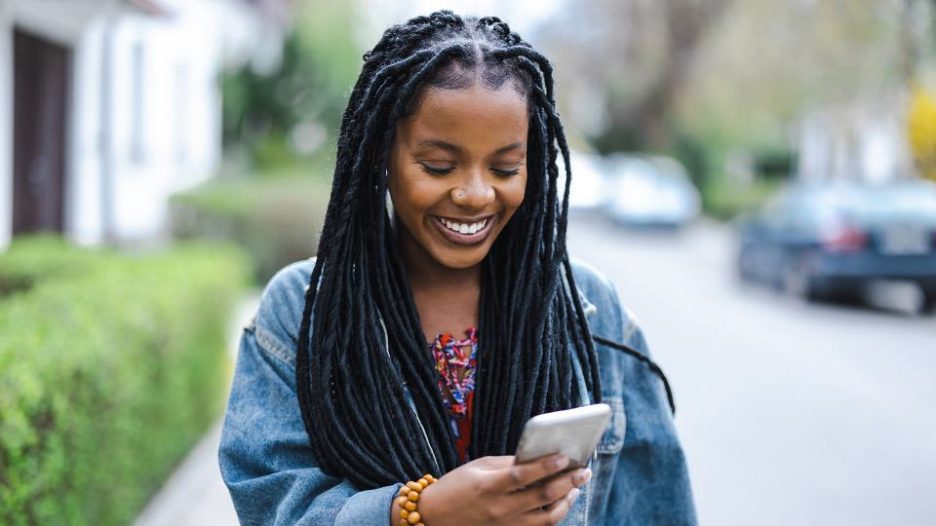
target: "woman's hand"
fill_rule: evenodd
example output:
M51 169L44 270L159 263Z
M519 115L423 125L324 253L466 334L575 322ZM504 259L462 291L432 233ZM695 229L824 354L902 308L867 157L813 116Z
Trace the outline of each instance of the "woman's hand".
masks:
M523 525L556 525L565 517L579 492L578 488L589 480L591 473L587 468L561 473L570 464L567 456L553 455L515 466L513 456L484 457L468 463L448 473L422 491L419 502L420 520L428 526ZM394 501L391 511L391 526L400 524L400 508Z

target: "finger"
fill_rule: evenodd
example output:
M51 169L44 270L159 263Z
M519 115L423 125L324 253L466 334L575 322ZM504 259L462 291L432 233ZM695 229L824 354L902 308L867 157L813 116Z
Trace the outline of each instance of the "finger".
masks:
M591 478L591 471L586 468L571 471L553 478L544 484L531 487L518 491L513 494L518 500L517 505L521 510L525 512L539 509L552 504L563 498L574 488L584 485Z
M514 456L510 455L505 455L503 456L488 456L477 459L471 462L471 464L480 469L488 470L505 469L514 465Z
M551 504L540 512L542 520L541 524L555 525L560 523L568 513L580 492L579 488L573 488L565 497Z
M544 478L560 472L568 466L570 459L562 454L555 454L522 464L514 465L509 468L506 472L501 483L501 489L508 492L524 488Z

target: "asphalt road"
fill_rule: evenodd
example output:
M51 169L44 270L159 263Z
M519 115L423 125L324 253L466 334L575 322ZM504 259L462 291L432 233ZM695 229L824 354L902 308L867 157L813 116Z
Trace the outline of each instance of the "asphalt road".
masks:
M913 314L916 290L886 284L879 288L872 307L805 303L767 290L739 284L732 273L733 239L729 229L707 221L678 234L639 232L622 229L599 218L574 216L568 238L571 253L602 271L615 282L624 306L634 313L644 330L654 356L667 373L674 388L678 409L676 422L688 459L700 521L708 525L919 525L936 523L936 319Z

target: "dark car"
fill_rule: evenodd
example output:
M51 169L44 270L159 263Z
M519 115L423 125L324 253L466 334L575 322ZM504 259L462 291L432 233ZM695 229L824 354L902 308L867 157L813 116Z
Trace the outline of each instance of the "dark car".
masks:
M742 279L765 282L807 299L842 297L860 298L865 285L873 280L896 280L916 283L923 293L922 311L931 313L936 307L936 183L914 179L906 179L885 183L828 182L824 183L801 183L789 188L757 213L740 221L740 246L737 262L738 271Z

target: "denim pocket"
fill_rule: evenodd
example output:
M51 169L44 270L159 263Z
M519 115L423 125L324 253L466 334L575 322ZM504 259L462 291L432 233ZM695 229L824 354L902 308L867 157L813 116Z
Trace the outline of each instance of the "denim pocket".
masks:
M621 397L603 397L602 401L610 406L612 410L612 414L610 423L600 439L597 449L598 454L615 454L620 452L623 447L626 428L626 416L623 401Z
M603 518L608 511L607 507L610 489L614 481L620 453L623 448L626 429L626 417L623 401L620 396L603 396L602 401L610 406L612 410L611 421L601 437L592 464L593 477L589 484L590 488L588 507L588 512L591 523L604 523Z

